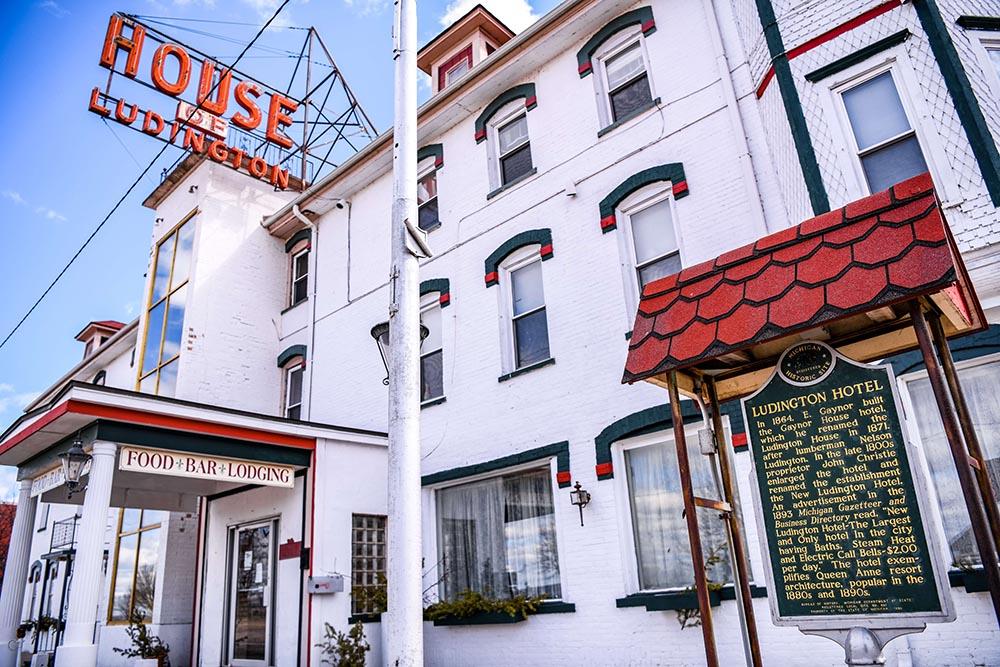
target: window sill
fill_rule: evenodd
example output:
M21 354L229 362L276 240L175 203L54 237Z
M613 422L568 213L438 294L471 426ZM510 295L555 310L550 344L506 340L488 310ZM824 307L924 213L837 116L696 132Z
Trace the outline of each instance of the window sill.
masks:
M280 315L283 315L294 309L299 306L308 302L308 296L306 298L299 302L291 305L287 307L280 312Z
M616 600L616 607L620 608L635 607L645 607L646 611L664 611L686 609L694 609L698 607L697 595L695 591L677 591L647 592L632 594ZM710 606L717 607L725 600L737 600L737 594L732 584L724 586L721 590L709 590ZM751 598L767 597L766 588L751 585Z
M434 231L440 228L443 225L439 219L435 224L427 228L420 228L423 232L429 233Z
M446 396L439 396L441 397L433 398L421 403L420 408L422 409L430 407L441 404L446 402Z
M480 625L509 624L519 623L528 619L524 616L507 614L503 612L484 612L461 618L441 618L433 621L434 626L457 626ZM536 611L527 616L561 613L576 613L575 604L558 601L542 602Z
M511 372L498 377L498 382L503 382L540 368L555 364L555 359L551 357L547 359L527 366L525 366L517 369Z
M353 615L348 618L348 625L353 625L358 622L365 624L370 623L381 623L381 613L371 613L369 614L361 614Z
M625 117L605 127L598 132L597 137L601 138L607 134L637 118L650 110L658 107L662 99L658 97L642 107L641 107Z
M537 168L532 168L530 171L512 181L501 186L486 195L486 199L489 200L502 193L524 182L537 174Z
M984 570L980 567L968 570L949 570L948 575L949 581L952 588L964 587L967 593L988 592L988 587Z

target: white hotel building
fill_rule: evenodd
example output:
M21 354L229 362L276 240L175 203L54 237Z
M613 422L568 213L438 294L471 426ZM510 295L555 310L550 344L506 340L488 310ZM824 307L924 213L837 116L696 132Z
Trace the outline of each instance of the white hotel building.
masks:
M477 8L422 49L418 63L432 79L433 95L419 110L421 222L435 255L421 263L423 321L431 333L422 346L423 557L428 602L472 589L494 597L547 595L538 612L516 623L485 617L424 623L425 657L429 665L696 665L705 661L700 630L681 627L675 610L691 606L693 580L665 391L650 384L620 384L641 286L928 171L992 327L952 344L995 480L1000 487L1000 214L1000 4L986 0L843 1L741 0L567 0L517 36ZM81 333L86 355L0 435L0 464L18 466L21 489L0 602L1 666L55 662L58 666L124 665L125 620L136 613L170 646L172 665L319 665L324 623L342 630L363 619L372 664L381 664L378 596L358 592L383 582L386 540L386 373L370 329L387 318L392 141L387 133L302 193L284 192L199 156L188 156L146 200L153 223L143 314L133 323L93 322ZM1000 665L1000 635L969 534L969 522L919 358L907 353L894 359L910 435L925 456L935 510L928 527L941 535L958 619L891 642L885 652L888 665ZM843 651L831 641L772 625L751 503L748 455L738 409L729 412L765 665L843 665ZM723 586L713 612L722 665L743 664L743 650L732 586ZM77 437L92 456L85 492L70 496L54 468ZM568 493L577 480L593 495L581 518ZM189 457L174 470L154 469L164 454ZM731 580L725 558L709 571L717 584ZM204 466L228 463L236 481ZM249 474L271 475L266 484L245 482ZM706 528L703 539L713 549L719 535ZM692 409L691 442L701 422Z

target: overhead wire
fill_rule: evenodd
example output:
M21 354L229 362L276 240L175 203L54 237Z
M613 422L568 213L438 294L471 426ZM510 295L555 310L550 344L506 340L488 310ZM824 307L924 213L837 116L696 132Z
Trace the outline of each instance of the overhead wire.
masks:
M171 144L165 142L162 147L126 190L51 282L23 316L0 343L1 350L37 308L105 225L149 172ZM234 68L251 48L258 39L283 10L290 0L284 0L265 24L261 26L253 38L246 45L230 67ZM213 86L202 102L198 103L195 110L200 109L205 101L211 98L222 81L221 77Z

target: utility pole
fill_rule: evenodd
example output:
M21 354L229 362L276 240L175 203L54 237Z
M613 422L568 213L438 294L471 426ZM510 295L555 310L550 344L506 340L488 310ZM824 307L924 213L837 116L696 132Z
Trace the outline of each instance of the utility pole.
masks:
M390 294L389 318L388 513L387 611L383 618L383 664L395 667L419 667L423 666L421 506L419 407L419 362L420 328L418 259L413 231L417 214L416 195L417 114L416 93L416 0L395 0L394 53L395 85Z

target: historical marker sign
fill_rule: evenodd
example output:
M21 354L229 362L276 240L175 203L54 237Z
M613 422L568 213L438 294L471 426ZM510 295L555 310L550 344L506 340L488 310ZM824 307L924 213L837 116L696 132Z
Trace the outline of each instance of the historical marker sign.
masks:
M781 356L774 374L758 392L742 401L753 461L759 524L765 551L772 615L777 624L796 625L807 631L922 627L925 622L953 620L938 548L924 526L923 479L903 435L891 367L856 364L821 342L806 342L793 345Z

